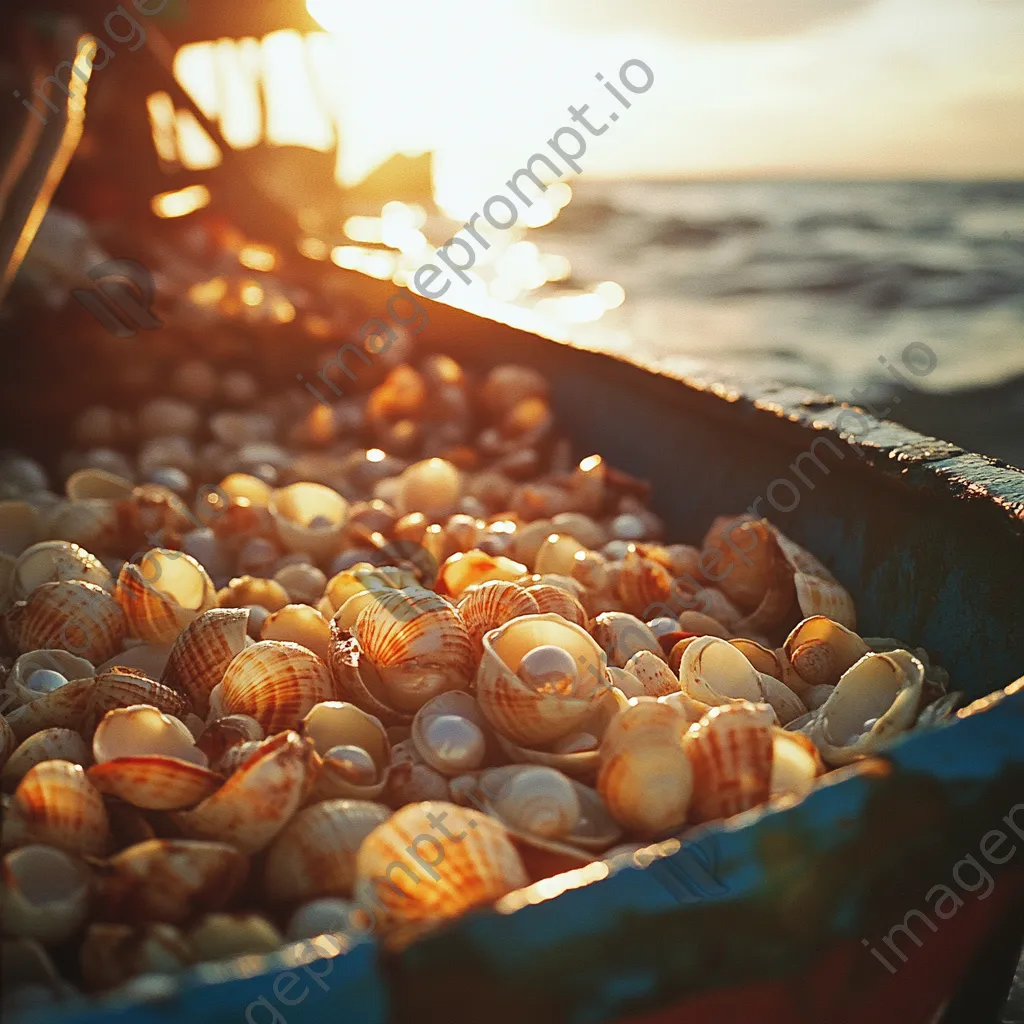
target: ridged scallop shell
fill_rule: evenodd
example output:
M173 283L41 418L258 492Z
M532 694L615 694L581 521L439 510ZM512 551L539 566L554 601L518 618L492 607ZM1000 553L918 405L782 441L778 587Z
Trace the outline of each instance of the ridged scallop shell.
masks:
M280 641L261 641L243 650L228 665L220 685L223 710L225 714L243 714L255 718L268 736L286 729L297 728L303 717L318 703L335 699L335 688L328 666L309 650L296 644Z
M301 804L306 795L315 751L296 732L290 731L280 733L265 741L255 753L236 770L218 791L191 810L171 812L172 819L188 837L229 842L245 853L253 853L263 848L277 835Z
M172 644L188 624L216 603L216 591L205 569L192 557L182 552L155 547L145 554L138 565L126 561L117 580L116 597L125 614L132 634L153 644Z
M114 668L98 675L93 682L88 715L81 729L90 731L104 714L118 708L126 708L135 705L149 705L166 714L183 719L194 709L185 695L148 677L142 672L125 668Z
M21 706L41 698L46 692L30 688L27 683L36 670L47 670L60 673L69 681L93 677L95 673L93 666L89 661L62 650L50 649L25 652L15 661L7 680L6 689L16 700L10 707Z
M67 541L52 540L37 543L28 548L19 556L15 565L12 582L14 599L20 600L25 598L42 583L78 580L95 584L109 591L113 589L114 581L110 572L97 557L78 545Z
M443 691L466 688L476 667L476 659L468 632L458 612L439 595L423 588L408 588L401 591L380 591L380 599L368 605L360 614L353 630L365 659L369 659L381 683L383 703L401 713L412 714L430 699Z
M126 618L113 597L99 585L76 580L44 583L35 589L25 601L14 605L5 615L8 631L20 653L43 649L62 649L97 664L113 656L120 649L127 631Z
M438 921L457 916L474 907L488 904L527 883L529 879L521 859L502 825L481 813L441 801L409 804L376 829L361 843L357 856L356 896L364 893L385 909L385 926Z
M867 654L843 674L832 693L803 730L812 739L826 762L835 766L848 764L876 751L913 726L918 714L924 685L924 667L916 657L905 651L894 651L887 654Z
M96 884L96 906L103 919L131 923L162 922L181 924L224 906L244 882L248 867L248 858L233 845L223 842L182 839L152 839L128 847L107 860L92 862Z
M663 657L662 649L656 635L646 624L634 615L623 612L602 612L595 618L590 630L591 634L607 655L608 664L617 667L624 667L631 657L643 650L650 651L659 657Z
M759 674L741 652L727 641L714 637L699 637L686 647L681 660L679 674L682 689L695 699L710 705L724 704L737 699L758 702L763 698Z
M466 692L452 691L435 697L418 711L412 723L411 739L422 760L443 775L451 777L480 768L486 759L487 751L488 724L476 700Z
M317 803L298 812L277 837L267 852L264 876L264 892L272 903L296 903L322 897L351 895L356 877L356 857L360 844L378 826L388 820L392 812L384 805L363 800L333 799Z
M104 853L110 838L109 822L101 796L88 779L82 766L52 759L37 765L28 771L17 786L3 824L3 846L10 847L35 842L57 847L71 853L97 855Z
M0 888L0 921L5 935L36 939L46 944L58 943L73 936L84 923L88 915L90 896L90 873L82 861L53 846L33 844L21 847L6 854L2 862L2 884Z
M743 702L712 708L701 721L691 726L685 744L693 766L693 795L690 807L690 819L697 823L728 817L766 802L770 794L773 758L773 731L771 710L762 705Z
M673 707L650 698L638 698L609 725L601 744L597 789L612 816L626 830L644 837L654 837L681 827L686 820L693 790L693 770L684 743L684 736L691 723Z
M616 582L616 593L627 612L645 620L668 613L673 581L672 576L666 568L652 559L645 558L631 550L620 562Z
M835 685L847 670L869 651L868 644L854 632L822 615L806 618L792 630L782 647L784 681L797 692L818 685Z
M657 698L680 690L680 680L670 669L664 659L647 650L642 650L633 655L625 665L625 671L631 674L640 681L645 695Z
M187 695L196 713L205 717L209 710L209 695L215 685L221 682L230 663L245 647L248 609L211 608L188 624L174 643L161 679L164 684Z
M592 714L602 695L609 687L605 673L606 664L604 654L593 639L580 627L553 613L519 617L483 637L483 653L476 681L477 701L486 718L500 734L521 745L533 747L556 740L580 728ZM568 652L577 664L575 689L571 694L545 693L530 688L515 674L527 652L542 645L551 645Z
M535 597L524 588L514 583L495 580L472 587L465 591L457 606L478 655L482 652L482 638L485 633L518 616L541 613Z
M340 546L344 528L349 516L349 503L337 492L319 483L299 482L274 490L270 495L267 507L275 526L278 538L287 551L304 553L319 561L330 557Z
M493 556L479 549L472 549L465 552L457 552L448 558L439 571L437 587L438 592L446 594L457 600L469 587L493 580L515 582L527 573L527 566L503 555Z
M311 797L314 801L341 798L373 800L380 796L387 784L391 750L386 731L380 720L350 703L331 701L316 704L304 718L300 727L301 734L313 742L316 751L323 761ZM365 751L371 757L377 774L372 782L363 783L353 779L343 763L337 762L331 755L331 751L340 746L353 746Z
M563 588L546 583L529 585L525 588L527 593L536 601L540 614L556 614L575 624L585 628L589 620L586 610L578 598Z
M89 747L79 733L67 728L50 728L34 733L11 751L0 773L0 782L5 790L14 788L35 765L51 760L58 760L80 765L87 765L92 761Z

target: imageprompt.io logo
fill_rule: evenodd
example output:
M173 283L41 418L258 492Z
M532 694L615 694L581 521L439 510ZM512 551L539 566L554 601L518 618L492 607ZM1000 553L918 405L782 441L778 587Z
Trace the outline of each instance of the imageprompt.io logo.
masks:
M157 330L164 324L151 310L156 292L153 276L143 265L134 259L123 258L103 262L88 270L88 276L98 284L93 288L80 288L72 290L71 295L88 310L100 324L117 337L132 339L140 330Z

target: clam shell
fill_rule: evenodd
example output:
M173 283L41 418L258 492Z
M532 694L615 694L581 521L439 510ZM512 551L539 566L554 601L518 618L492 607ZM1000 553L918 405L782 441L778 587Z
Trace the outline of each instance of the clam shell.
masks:
M695 699L710 705L720 705L736 699L758 702L762 699L761 681L758 673L743 654L726 640L705 636L695 640L685 648L680 665L679 676L682 689Z
M161 712L182 719L192 711L192 706L184 695L132 669L116 668L100 674L94 679L90 695L89 712L81 728L90 731L96 722L110 711L135 705L149 705Z
M772 707L776 714L779 724L783 726L805 714L808 709L799 696L786 685L774 677L763 673L758 673L760 682L761 695L760 700Z
M216 591L205 569L192 557L182 552L155 547L145 554L138 565L126 561L118 577L116 596L133 634L153 644L172 644L188 624L216 603Z
M770 795L774 737L771 711L766 706L743 702L713 708L697 723L690 727L685 743L693 768L693 794L689 815L692 821L700 822L729 817L765 802Z
M332 701L319 703L305 716L300 727L301 734L310 740L323 761L312 795L312 800L325 800L345 797L360 800L373 800L380 796L387 784L391 747L386 731L380 720L350 703ZM364 750L372 758L377 774L375 782L364 784L353 781L329 755L331 750L340 746L353 746Z
M437 587L438 592L449 595L454 599L458 599L469 587L493 580L515 582L527 573L527 566L503 555L493 556L479 549L472 549L465 552L457 552L448 558L439 571Z
M451 777L482 767L487 753L488 724L476 701L468 693L452 691L435 697L419 710L413 720L411 736L414 745L422 760L443 775Z
M21 706L43 697L45 692L30 688L27 683L36 670L46 670L58 672L69 681L93 677L96 673L91 663L64 650L51 649L25 652L15 661L7 680L7 691L14 696L16 702L11 707Z
M268 616L260 629L260 640L278 640L296 643L314 652L317 656L326 661L329 655L330 631L329 623L320 612L310 606L298 604L290 604Z
M113 597L99 585L77 580L43 583L31 593L25 602L16 604L5 614L9 633L20 653L43 649L63 649L96 664L106 660L120 649L126 633L126 618Z
M680 680L671 670L662 658L647 650L641 650L631 657L625 666L625 671L640 681L645 696L657 697L680 691Z
M80 580L98 585L109 591L113 589L114 581L110 572L97 557L78 545L67 541L54 540L37 543L26 549L18 558L14 568L12 582L14 599L25 599L31 592L44 583L71 580Z
M79 733L67 728L49 728L32 734L12 751L0 775L0 782L4 789L11 789L17 786L26 773L36 765L52 759L85 766L91 762L91 755L88 746Z
M33 844L20 847L6 854L2 862L2 885L0 889L0 919L5 935L36 939L47 944L60 942L73 936L85 922L89 910L90 882L89 871L83 862L60 849L47 845Z
M17 786L4 822L3 846L18 846L34 842L54 846L71 853L101 855L107 847L110 836L108 817L100 794L89 781L82 766L52 759L36 765L28 771Z
M262 641L242 650L228 665L220 685L224 714L245 714L256 720L268 736L289 729L297 728L301 720L316 704L334 699L336 695L331 673L325 663L312 652L296 644L280 641Z
M462 475L456 466L444 459L432 458L409 465L399 477L394 506L400 514L419 511L430 517L439 516L454 510L462 490Z
M245 853L253 853L263 848L277 835L301 804L306 795L313 754L311 747L294 731L280 733L265 741L254 754L237 769L218 791L191 810L171 812L171 817L188 837L229 842Z
M385 926L437 921L456 916L474 907L487 904L528 883L526 870L505 829L494 818L445 802L438 801L407 805L368 835L361 844L357 855L357 894L365 893L383 908Z
M322 897L351 895L356 875L356 855L362 841L378 826L387 821L392 812L384 805L363 800L333 799L314 804L298 812L277 837L267 852L264 876L264 892L272 903L295 903Z
M118 797L134 807L152 810L177 810L194 806L217 790L224 780L216 773L189 761L165 756L128 756L114 759L90 767L87 772L90 781L100 792Z
M227 586L220 589L216 595L216 606L223 608L247 608L253 606L258 606L272 612L284 607L289 603L290 599L286 589L274 580L244 575L230 580Z
M586 547L569 534L561 535L557 532L551 532L539 545L533 561L534 572L541 574L552 573L569 576L573 575L577 555L586 552Z
M368 563L358 563L349 569L338 573L329 580L325 589L324 598L330 606L332 615L338 612L352 598L368 591L399 590L417 585L417 580L414 574L406 570L390 566L376 567Z
M774 531L766 521L743 515L716 517L703 541L701 563L715 578L715 586L752 622L770 628L785 619L796 599L792 578L775 538Z
M482 638L485 633L518 616L540 613L540 609L536 599L529 591L515 583L494 580L469 588L462 596L457 607L469 634L478 657L482 651Z
M267 507L273 520L278 537L287 551L306 553L317 561L329 558L340 546L343 531L349 516L349 503L337 492L319 483L299 482L274 490L270 495Z
M686 820L694 783L692 766L684 745L684 736L690 725L685 716L669 705L649 698L639 698L632 702L609 725L601 744L597 789L612 816L627 831L646 837L653 837L682 826Z
M182 924L203 914L220 909L228 902L244 881L248 866L247 858L234 846L227 843L186 839L153 839L130 846L107 860L92 863L97 886L95 906L103 919L130 923L163 922Z
M556 740L580 728L595 710L596 703L609 686L605 673L606 664L603 652L584 629L554 614L522 616L485 635L483 653L476 681L477 698L483 714L500 734L520 745L532 747ZM578 664L576 688L572 694L546 693L531 689L515 674L524 656L535 647L549 644L567 651Z
M635 616L624 612L610 611L597 615L590 629L591 634L607 655L608 664L617 667L624 667L631 657L643 650L650 651L659 657L663 657L662 648L655 634L645 623Z
M161 679L161 683L187 695L198 715L205 716L209 710L209 693L223 678L230 662L245 648L248 609L211 608L187 625L173 645Z
M818 685L835 685L847 670L869 651L868 644L852 631L822 615L816 615L805 619L795 627L783 644L783 680L797 692Z

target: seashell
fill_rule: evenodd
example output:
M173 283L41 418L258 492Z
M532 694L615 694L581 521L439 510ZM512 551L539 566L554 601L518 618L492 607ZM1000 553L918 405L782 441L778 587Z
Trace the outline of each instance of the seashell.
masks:
M224 842L183 839L152 839L128 847L107 860L93 862L97 910L105 920L135 924L162 922L179 925L224 906L242 885L248 868L248 858L234 846Z
M0 551L16 557L37 541L43 529L40 513L35 507L27 502L18 500L0 501Z
M186 835L193 838L227 841L245 853L254 853L268 845L297 810L305 796L312 765L313 747L292 731L279 733L266 740L250 758L239 766L219 790L191 810L171 812L171 818Z
M391 745L381 721L351 703L328 701L315 705L301 722L300 733L311 741L323 761L312 795L313 801L345 797L363 800L373 800L380 796L387 784Z
M383 797L389 805L396 808L426 800L448 800L450 796L449 779L433 768L419 760L397 760L393 759Z
M311 901L300 906L290 918L286 930L286 936L291 941L313 939L326 934L349 934L358 935L372 929L372 921L366 911L353 901L336 898L324 898Z
M680 690L680 680L671 670L663 659L647 650L641 650L631 657L625 666L625 672L630 674L641 683L644 695L657 698Z
M47 512L43 536L48 539L58 539L74 543L91 552L105 554L115 552L119 547L123 532L122 523L114 502L108 499L91 498L63 502Z
M606 675L611 685L617 689L627 698L648 696L643 683L632 673L623 668L609 667L606 671ZM678 680L673 677L675 681L675 690L679 688Z
M227 749L220 759L216 767L217 771L227 778L231 775L261 749L264 740L248 740L234 745Z
M437 588L439 593L443 593L457 600L471 586L494 580L510 582L514 582L521 579L527 571L526 566L506 556L492 556L479 549L472 549L465 552L458 552L449 557L439 569Z
M152 810L174 810L194 806L219 788L223 778L206 768L206 755L194 746L192 734L179 720L163 714L153 707L141 705L109 711L98 725L93 737L93 754L96 764L86 772L91 782L101 792L116 796L135 807Z
M212 608L204 612L185 627L171 649L161 680L163 684L186 694L197 714L205 716L209 709L209 694L224 676L229 664L244 649L248 610L232 608Z
M211 580L203 567L192 557L181 552L155 547L145 554L138 565L125 563L118 578L116 595L133 634L153 644L172 644L186 626L215 604L216 593Z
M573 575L577 554L586 554L587 548L570 535L561 535L557 533L551 533L540 544L533 560L534 572L541 574L553 573L568 576Z
M616 593L626 611L645 620L668 612L673 580L667 569L654 560L642 557L635 551L629 551L620 563L616 581Z
M307 605L297 604L290 604L270 614L263 623L260 632L260 639L292 642L310 650L324 661L329 657L330 629L329 623L319 611Z
M702 612L690 610L682 612L679 616L677 626L682 631L700 636L712 636L728 640L731 636L730 631L716 619Z
M802 698L808 710L815 711L824 704L835 689L834 685L821 684L819 685L810 687L803 691Z
M792 574L800 612L806 617L823 615L849 630L856 629L856 614L853 599L817 558L790 540L776 528L772 527L778 545Z
M378 826L388 820L392 812L384 805L363 800L333 799L315 804L298 812L275 839L267 852L264 876L264 890L271 903L292 903L330 896L351 896L355 882L357 852L363 840Z
M227 585L216 592L216 604L222 608L247 608L251 606L259 606L271 612L286 606L290 600L287 592L281 584L273 580L244 575L231 579Z
M540 766L524 766L509 776L491 801L491 807L498 818L510 828L548 838L564 838L572 834L579 824L583 814L582 804L572 781L566 776L552 768Z
M5 615L8 631L19 653L44 649L61 649L97 664L113 656L121 647L127 628L125 616L113 597L98 585L78 580L44 583L31 593L26 601L14 605Z
M596 552L606 543L609 538L606 530L599 523L589 516L578 512L568 512L555 515L551 522L553 532L563 536L567 535L573 538L586 549Z
M417 511L434 520L454 511L462 492L462 474L456 466L442 458L431 458L411 465L399 475L394 505L400 516Z
M624 667L631 657L643 650L650 651L660 657L663 657L661 646L656 636L645 623L635 616L624 612L611 611L598 614L591 627L591 634L607 655L608 664L617 667Z
M357 894L366 892L383 910L384 926L438 921L456 916L471 908L489 903L526 884L529 879L521 859L503 827L489 816L438 800L405 806L363 840L357 855Z
M223 714L246 714L257 721L268 736L286 729L297 728L303 717L317 704L335 699L335 689L328 666L310 650L293 643L271 640L256 643L240 652L228 665L220 685Z
M88 718L93 696L94 680L87 678L65 684L42 696L7 713L6 721L19 744L39 731L52 728L80 729Z
M765 802L769 798L772 773L774 736L771 709L748 701L712 708L699 722L690 727L685 739L685 746L693 766L693 793L689 815L692 821L700 822L729 817Z
M74 471L67 479L65 485L65 495L72 501L91 499L117 500L130 497L134 489L134 483L104 469L89 467Z
M693 602L699 606L704 614L720 624L725 629L734 635L742 631L741 627L744 623L743 615L721 591L712 587L697 589L693 595Z
M88 779L83 767L65 761L51 760L36 765L28 771L17 786L4 822L3 845L9 847L38 843L54 846L71 853L99 855L105 851L109 840L109 822L101 796Z
M33 767L46 761L56 760L84 766L90 763L91 755L88 746L79 733L67 728L50 728L34 733L11 751L0 773L0 782L4 789L14 789Z
M683 715L690 724L698 722L712 707L691 697L684 691L680 690L657 698L658 702L670 706Z
M761 693L760 701L770 705L776 714L779 724L783 726L805 714L808 709L799 696L783 683L774 677L763 673L758 673Z
M171 646L125 641L132 644L96 667L96 674L102 674L114 668L126 668L135 670L151 679L160 679L166 668L171 650Z
M261 742L264 738L264 731L256 720L246 715L237 714L219 717L210 722L196 739L196 746L206 755L208 764L215 770L219 770L220 762L227 752L238 745L250 742Z
M744 700L757 702L762 699L761 681L757 671L740 651L727 641L715 637L705 636L697 639L687 646L682 656L679 672L681 688L693 698L710 705L726 704L731 700Z
M322 597L326 589L327 577L319 568L306 563L285 565L274 574L273 580L283 586L292 602L313 605Z
M19 556L15 565L12 582L14 599L22 600L43 583L77 580L93 583L109 591L113 589L114 581L110 572L97 557L76 544L60 540L38 542L28 548Z
M298 482L272 492L267 505L279 538L286 550L305 553L317 561L331 557L340 547L342 534L349 515L349 503L337 492L322 484L310 482Z
M783 672L782 665L778 656L775 652L753 640L741 638L729 640L731 645L740 650L751 664L759 673L771 676L778 680L783 682Z
M8 677L6 688L13 698L11 707L23 706L55 690L69 681L94 677L95 671L91 662L62 650L51 649L26 652L16 659Z
M597 643L579 626L553 614L521 616L483 637L483 655L476 681L477 697L482 713L499 733L516 743L531 747L556 740L580 728L592 714L603 693L610 689L605 674L605 658ZM567 654L571 673L555 686L541 677L527 683L519 673L523 664L541 647L552 647Z
M358 563L349 569L339 572L328 581L324 596L333 616L354 596L384 590L397 590L419 585L415 575L409 571L391 566L376 567L366 563Z
M539 614L539 606L533 594L517 584L505 581L495 580L474 586L465 591L458 604L457 608L467 629L478 657L482 652L482 638L485 633L514 618L524 615Z
M487 723L476 701L468 693L453 691L441 694L429 701L417 712L412 724L411 738L418 753L424 762L445 776L453 776L478 769L484 762L487 751Z
M849 764L876 751L913 726L917 716L924 684L924 666L915 656L905 651L894 651L887 654L866 654L844 673L831 694L804 730L815 744L826 762L834 766Z
M811 789L817 776L824 773L825 767L817 750L809 738L801 734L776 729L773 733L773 754L770 787L770 796L802 796Z
M2 870L3 885L0 889L0 922L6 935L34 939L46 944L54 944L69 938L76 933L85 921L89 911L90 877L88 869L82 861L55 847L41 844L30 844L9 852L3 857Z
M585 628L588 621L587 612L577 597L560 587L545 583L532 585L525 588L527 593L534 599L538 607L540 614L556 614L567 620Z
M497 366L488 373L480 392L480 405L487 419L492 422L502 420L512 412L521 402L537 398L546 400L550 388L544 375L531 367L511 363Z
M816 615L805 619L793 629L782 648L782 679L798 693L816 685L835 685L847 670L869 651L868 644L854 632L822 615Z
M116 668L97 676L90 694L89 711L81 730L92 730L95 724L107 711L141 704L151 705L159 711L183 719L192 709L187 697L163 684L159 683L132 669Z
M646 837L653 837L682 826L686 820L693 790L693 770L684 743L684 736L690 725L685 716L669 705L649 698L639 698L622 711L609 725L601 744L597 789L613 818L628 831Z
M767 521L745 516L722 516L715 518L703 541L700 564L704 573L715 580L716 586L744 614L764 620L766 625L773 626L784 619L795 601L795 589L773 531Z
M177 974L192 962L192 952L189 944L175 926L161 923L150 924L140 929L124 924L97 922L90 925L80 948L80 971L84 987L91 992L113 988L139 976L154 974L159 975Z
M251 505L258 508L268 507L273 490L266 482L255 476L243 473L232 473L222 479L218 487L230 499L244 499Z

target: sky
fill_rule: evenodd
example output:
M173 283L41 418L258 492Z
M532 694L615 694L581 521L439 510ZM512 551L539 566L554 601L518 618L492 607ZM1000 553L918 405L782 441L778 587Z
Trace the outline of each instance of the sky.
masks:
M310 0L310 11L334 34L339 92L344 106L346 177L353 180L391 152L433 148L452 188L493 180L498 186L569 119L567 106L590 103L594 120L618 108L622 115L603 135L589 139L581 173L592 177L777 174L832 177L1020 177L1024 171L1024 0L501 0L387 0ZM622 63L642 59L655 74L652 87L622 110L594 76L616 82Z

